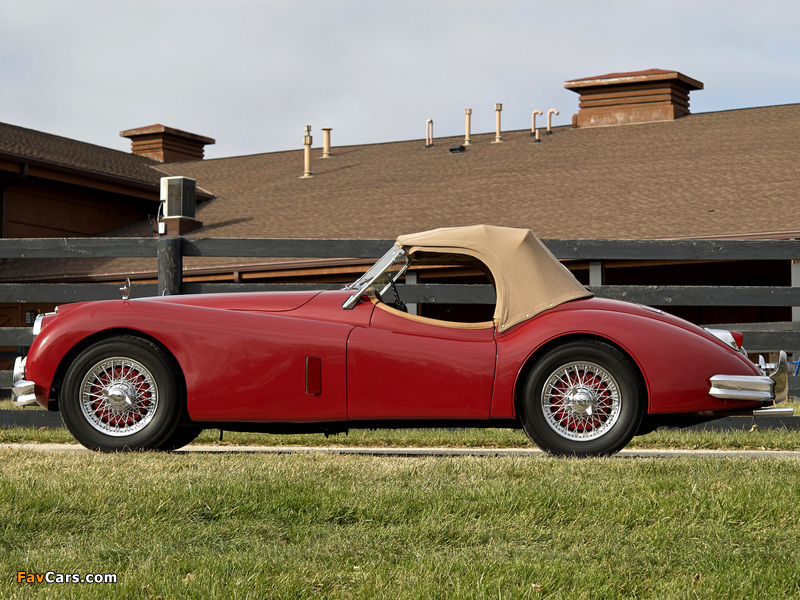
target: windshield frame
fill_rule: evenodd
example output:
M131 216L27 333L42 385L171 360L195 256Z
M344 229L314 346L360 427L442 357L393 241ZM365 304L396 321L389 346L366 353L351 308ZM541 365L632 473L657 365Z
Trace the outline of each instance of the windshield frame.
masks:
M379 297L386 292L393 282L400 278L411 265L411 261L404 249L396 244L356 281L345 286L344 290L355 290L354 294L343 303L342 308L351 309L357 305L362 295L371 288L375 290ZM393 275L392 268L400 264L399 270Z

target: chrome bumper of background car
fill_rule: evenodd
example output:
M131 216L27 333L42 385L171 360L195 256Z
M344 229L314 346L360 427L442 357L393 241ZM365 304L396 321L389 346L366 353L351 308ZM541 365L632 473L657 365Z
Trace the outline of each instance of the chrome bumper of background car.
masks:
M760 364L759 367L766 373L762 376L716 375L710 378L711 386L709 394L714 397L727 400L760 401L764 402L773 401L777 403L784 401L788 395L788 360L785 352L781 351L778 363L773 365Z
M26 359L22 357L17 357L13 369L12 401L15 406L27 406L36 403L36 397L34 391L35 383L24 379L25 373L25 367Z
M779 417L792 417L794 414L794 408L792 407L783 408L773 407L769 407L767 408L755 409L750 413L754 416Z

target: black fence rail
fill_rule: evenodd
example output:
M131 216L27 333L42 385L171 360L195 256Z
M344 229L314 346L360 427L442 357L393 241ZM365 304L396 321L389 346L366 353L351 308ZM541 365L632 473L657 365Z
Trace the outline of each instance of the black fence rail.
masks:
M0 239L0 259L84 258L151 258L158 272L158 284L135 285L132 298L169 294L339 288L339 285L301 284L183 282L183 261L185 257L294 258L338 258L371 259L381 256L394 241L383 239L348 240L340 239L203 239L181 238L60 238L56 239ZM659 306L741 306L800 307L800 275L792 265L792 286L749 286L602 285L602 261L705 261L800 260L800 240L628 240L561 239L543 241L558 259L590 261L590 288L597 296ZM0 303L67 302L120 298L119 284L97 283L60 284L56 283L1 283ZM494 301L494 290L487 285L432 284L406 284L397 287L407 303L490 303ZM736 324L734 328L747 330L747 349L756 352L800 349L800 329L797 323ZM0 346L26 347L32 340L31 328L0 327ZM0 370L0 388L11 387L11 372ZM800 377L789 380L794 393L800 388Z

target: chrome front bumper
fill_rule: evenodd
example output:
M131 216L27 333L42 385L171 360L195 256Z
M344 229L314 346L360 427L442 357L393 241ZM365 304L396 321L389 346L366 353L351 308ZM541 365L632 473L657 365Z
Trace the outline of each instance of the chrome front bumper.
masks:
M12 388L11 388L13 404L17 406L26 406L31 405L37 402L34 390L35 386L34 382L25 379L26 371L26 363L27 357L20 356L16 358L12 374ZM36 316L32 329L33 338L35 339L41 331L44 325L45 318L58 314L58 307L55 312L40 314Z
M778 363L774 364L766 364L762 362L759 366L765 375L759 376L725 375L716 375L710 378L711 386L709 394L714 397L726 400L757 401L778 403L786 400L788 393L788 360L785 352L781 350Z
M12 397L13 404L16 406L28 406L36 403L36 397L34 392L35 382L24 380L26 359L22 357L17 357L15 361L13 372Z

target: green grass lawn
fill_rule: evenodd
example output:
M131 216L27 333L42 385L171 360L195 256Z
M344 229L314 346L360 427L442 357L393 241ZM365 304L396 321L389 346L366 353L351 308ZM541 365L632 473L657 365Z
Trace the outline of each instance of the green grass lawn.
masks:
M565 598L800 598L800 558L795 550L800 530L796 501L800 461L783 459L678 458L632 459L473 458L408 458L328 455L172 454L63 454L0 450L0 593L7 598L106 598L110 595L134 598ZM16 583L18 573L113 573L116 584L66 584Z
M532 444L521 430L501 429L464 429L460 430L434 429L415 430L403 429L399 430L354 430L348 433L327 437L321 434L272 435L268 434L225 432L221 442L219 429L204 431L194 444L212 445L226 447L241 445L302 446L442 447L489 448L531 448ZM800 450L800 431L763 430L716 433L673 429L659 431L643 436L635 437L627 448L718 449L763 450ZM48 429L0 428L0 443L76 443L66 429Z
M107 598L110 594L139 598L594 598L755 598L800 597L800 559L795 551L800 532L797 508L800 460L783 459L667 457L661 458L554 459L547 457L442 457L414 458L324 455L34 453L15 448L0 451L0 596L10 598ZM225 433L220 443L218 430L205 431L196 443L223 446L247 445L358 446L532 447L521 431L505 429L352 431L346 436ZM635 438L629 448L800 449L800 433L785 431L697 432L670 429ZM116 584L56 584L16 582L20 571L26 574L114 574ZM74 442L65 429L0 429L0 442Z

